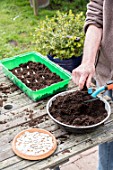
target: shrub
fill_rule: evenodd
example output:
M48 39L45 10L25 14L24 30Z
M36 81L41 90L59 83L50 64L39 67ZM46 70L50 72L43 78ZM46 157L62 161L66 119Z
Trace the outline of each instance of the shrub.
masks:
M80 56L83 50L84 39L85 35L84 36L83 28L85 17L82 12L78 13L79 14L74 15L71 10L67 13L63 13L59 11L58 11L56 15L50 19L51 18L45 17L47 18L39 23L38 27L35 31L34 35L34 42L35 42L37 47L36 50L44 55L50 54L56 58L63 59L67 59L72 57L73 56L78 57L76 56Z

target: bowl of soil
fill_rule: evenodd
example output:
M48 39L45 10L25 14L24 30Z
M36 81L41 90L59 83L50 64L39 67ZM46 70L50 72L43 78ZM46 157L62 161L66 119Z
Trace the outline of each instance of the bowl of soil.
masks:
M46 107L48 115L49 115L51 119L66 130L71 132L82 133L86 132L90 132L94 130L101 125L105 124L104 123L109 117L111 113L111 110L110 105L107 101L107 100L100 96L98 96L99 100L97 100L90 102L84 102L84 101L92 99L92 98L87 92L87 90L83 90L71 90L60 93L52 97L48 102Z

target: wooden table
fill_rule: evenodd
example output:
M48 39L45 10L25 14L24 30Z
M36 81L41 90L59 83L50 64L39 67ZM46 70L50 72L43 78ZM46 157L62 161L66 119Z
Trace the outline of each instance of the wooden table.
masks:
M74 134L68 133L64 130L63 130L54 123L48 116L46 110L46 104L49 98L36 102L34 102L25 95L20 89L16 89L12 82L5 77L3 73L0 73L0 90L2 97L4 100L4 106L1 111L0 120L0 169L3 170L18 170L22 169L33 170L37 170L55 167L63 163L73 156L106 141L111 141L113 138L113 114L111 114L111 116L109 120L102 126L93 132L85 134ZM11 148L11 143L15 135L19 133L21 131L28 128L31 127L43 128L49 131L53 134L54 134L56 138L58 143L58 147L56 151L53 155L46 159L38 161L30 161L22 159L14 154ZM69 89L76 87L72 84L72 83L69 85ZM13 107L11 110L10 107L8 107L12 105ZM7 92L4 93L5 88ZM111 104L111 108L113 106L112 102Z

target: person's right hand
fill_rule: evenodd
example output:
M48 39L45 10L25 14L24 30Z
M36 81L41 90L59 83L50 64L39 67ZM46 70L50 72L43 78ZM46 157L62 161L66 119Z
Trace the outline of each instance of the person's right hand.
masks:
M83 88L86 83L87 88L89 88L91 83L91 80L95 72L95 68L94 64L90 63L92 64L86 63L82 63L81 65L72 71L72 79L75 84L79 86L80 89L84 89Z

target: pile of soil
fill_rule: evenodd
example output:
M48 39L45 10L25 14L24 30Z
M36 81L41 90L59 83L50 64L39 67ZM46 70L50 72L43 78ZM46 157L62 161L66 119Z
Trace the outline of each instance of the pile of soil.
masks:
M29 62L22 64L19 65L19 67L17 67L11 70L10 71L23 82L26 86L35 91L46 87L51 85L52 84L57 83L63 80L59 77L59 76L52 72L43 64L35 62L29 61Z
M88 94L86 89L81 90L83 91L77 91L67 94L64 96L58 96L55 101L52 102L52 105L49 110L52 116L59 121L63 123L68 125L79 126L87 126L99 123L101 121L107 117L107 112L105 109L105 105L102 101L98 100L93 101L88 103L83 103L83 101L88 100L93 98Z

